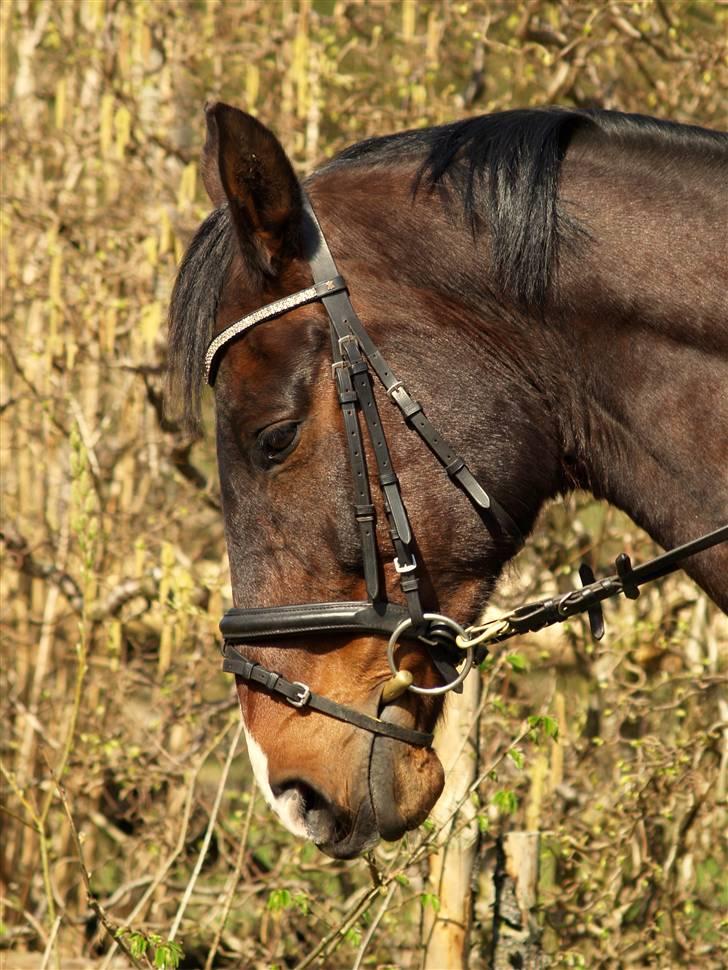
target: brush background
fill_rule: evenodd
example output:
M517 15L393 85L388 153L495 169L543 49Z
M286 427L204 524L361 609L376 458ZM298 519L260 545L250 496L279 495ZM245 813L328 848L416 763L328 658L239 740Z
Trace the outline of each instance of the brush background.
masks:
M302 173L359 138L505 108L548 103L616 108L725 128L727 7L709 2L407 2L151 0L2 0L2 141L2 603L0 883L0 962L5 966L109 966L110 938L87 903L72 832L50 772L62 776L94 891L112 923L166 938L192 876L239 716L230 681L218 668L216 626L230 595L211 436L194 441L162 414L166 309L176 264L208 206L197 170L205 99L219 97L257 114L279 137ZM473 803L482 834L471 968L486 966L494 837L505 828L542 830L541 920L553 967L725 967L725 805L727 768L726 621L688 579L679 575L649 588L638 601L607 606L607 637L594 647L581 621L510 646L489 674L486 709L481 719L481 764L499 763ZM336 862L287 835L254 792L244 747L234 758L216 822L179 929L187 966L264 968L303 965L329 933L318 967L418 967L423 908L438 902L423 895L423 862L412 859L427 829L374 853L390 887L376 931L366 936L382 897L361 908L371 880L367 861ZM641 561L656 549L626 517L581 495L548 509L496 601L501 608L572 585L571 572L585 554L604 570L622 548ZM525 716L541 712L559 722L560 739L528 738L503 759Z

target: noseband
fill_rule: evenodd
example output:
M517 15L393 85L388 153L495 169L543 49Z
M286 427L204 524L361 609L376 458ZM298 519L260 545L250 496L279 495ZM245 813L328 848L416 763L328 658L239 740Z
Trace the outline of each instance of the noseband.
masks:
M688 555L728 539L728 526L653 560L663 567L654 576L645 565L633 570L626 556L618 559L618 575L599 581L582 571L587 583L581 590L519 608L490 627L463 628L447 616L424 611L420 596L419 564L413 551L415 542L373 390L372 374L377 378L409 428L419 435L451 480L468 498L497 543L513 555L524 542L515 520L475 478L465 462L432 424L384 359L352 307L344 278L340 276L310 202L302 189L305 217L304 234L314 285L262 307L226 328L209 343L205 359L206 381L213 386L221 356L230 343L260 325L301 306L320 300L330 320L333 375L342 412L354 493L354 514L359 530L367 600L228 610L219 625L224 638L222 668L302 709L313 709L371 732L427 748L434 736L380 720L312 692L306 684L290 681L241 655L238 646L276 642L305 635L364 634L388 637L387 657L393 678L384 688L382 699L385 704L408 690L422 694L441 694L451 690L460 691L467 672L487 653L486 644L561 621L578 612L588 612L595 637L604 632L599 602L620 592L632 597L642 583L673 570ZM393 553L393 561L406 606L388 602L376 534L375 514L360 422L362 415L374 457ZM394 654L399 639L414 641L424 648L445 682L442 687L428 688L414 686L410 672L397 670Z

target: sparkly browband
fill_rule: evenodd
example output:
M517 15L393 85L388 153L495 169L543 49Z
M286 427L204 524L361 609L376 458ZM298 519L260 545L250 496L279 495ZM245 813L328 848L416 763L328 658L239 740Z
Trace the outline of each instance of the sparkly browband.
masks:
M311 303L324 296L346 289L346 284L341 276L336 276L269 304L247 315L226 328L212 340L208 346L204 361L206 382L211 385L215 382L215 360L219 352L233 340L260 324L285 313L297 307Z

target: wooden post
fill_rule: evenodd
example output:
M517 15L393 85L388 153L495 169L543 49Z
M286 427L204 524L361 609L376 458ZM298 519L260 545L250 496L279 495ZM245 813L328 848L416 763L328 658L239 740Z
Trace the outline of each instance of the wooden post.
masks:
M541 970L546 966L541 945L541 931L536 918L540 836L538 832L511 832L499 838L497 846L498 854L496 870L494 875L495 893L493 932L492 970L511 970L514 966L527 970Z
M475 806L468 797L451 822L447 821L476 778L478 761L477 734L477 718L481 687L480 677L473 673L465 682L462 695L450 695L445 716L436 732L435 747L444 767L446 776L445 790L430 816L437 827L444 826L438 839L439 851L430 855L427 885L427 892L437 897L439 907L426 906L423 917L423 937L424 950L422 970L463 970L467 969L472 906L472 873L477 854L478 835Z

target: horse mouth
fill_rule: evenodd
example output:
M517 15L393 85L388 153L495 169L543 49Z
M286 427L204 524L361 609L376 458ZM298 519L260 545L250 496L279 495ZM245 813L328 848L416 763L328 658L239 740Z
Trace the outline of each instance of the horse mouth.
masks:
M374 737L370 748L367 783L355 814L342 815L327 839L315 843L321 851L335 859L352 859L373 848L381 838L388 842L395 842L408 832L424 822L441 793L444 782L444 774L440 760L431 748L416 748L391 738ZM404 710L390 705L382 715L382 720L407 726L408 716Z
M403 742L380 736L374 736L370 748L366 787L361 792L361 797L355 814L337 824L327 840L316 843L319 849L329 856L339 859L353 858L374 847L380 838L386 841L396 841L408 831L418 827L426 818L440 795L444 784L444 770L434 750L414 747ZM410 727L410 716L406 710L395 705L386 706L381 716L384 721Z
M333 838L324 842L316 842L317 847L323 852L333 858L344 860L354 858L374 847L379 840L380 836L377 830L371 800L367 797L360 807L351 823L344 832L335 832Z
M373 847L381 839L394 842L424 821L440 795L444 784L444 773L438 757L432 749L415 748L403 742L377 735L372 741L369 759L367 785L354 818L340 836L317 846L328 855L342 859L352 858ZM404 710L393 705L386 708L382 715L382 720L408 727L408 714Z
M369 777L369 791L379 834L385 841L394 841L402 837L406 832L418 827L427 817L440 795L444 785L444 773L440 760L433 749L416 747L394 739L379 736L374 739L370 760ZM382 720L404 726L411 726L406 710L395 705L389 705L382 714Z

